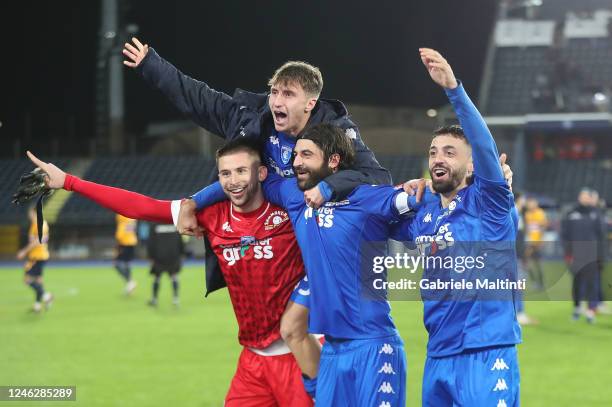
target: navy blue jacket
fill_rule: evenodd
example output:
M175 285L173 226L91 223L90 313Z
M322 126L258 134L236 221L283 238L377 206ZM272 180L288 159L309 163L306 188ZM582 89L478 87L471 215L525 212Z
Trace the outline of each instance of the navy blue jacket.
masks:
M138 71L151 86L161 91L178 110L203 128L228 140L241 136L255 137L263 141L273 134L273 117L268 105L268 94L247 92L241 89L236 89L233 96L214 90L205 83L192 78L182 73L174 66L159 56L153 48L149 48L148 53L139 66ZM362 141L356 124L350 120L346 107L338 100L319 99L312 112L307 127L321 123L331 123L345 130L346 134L352 138L356 154L355 164L352 170L344 170L328 176L325 180L332 190L332 199L341 200L350 194L355 187L362 183L373 184L391 184L392 180L389 172L379 164L372 152ZM207 293L223 287L225 283L217 267L216 260L207 241L207 276ZM211 181L216 179L216 170L211 176Z
M237 88L232 97L209 87L206 83L194 79L184 74L157 54L153 48L149 48L147 55L139 66L139 71L148 83L161 91L178 110L203 128L228 140L241 136L255 137L263 140L273 134L273 119L268 104L268 93L253 93ZM307 127L321 123L330 123L343 129L352 137L356 153L354 171L342 171L325 178L333 191L332 199L344 198L360 183L377 184L391 184L390 173L378 163L372 152L362 141L357 126L350 120L346 107L338 100L320 99L313 110Z

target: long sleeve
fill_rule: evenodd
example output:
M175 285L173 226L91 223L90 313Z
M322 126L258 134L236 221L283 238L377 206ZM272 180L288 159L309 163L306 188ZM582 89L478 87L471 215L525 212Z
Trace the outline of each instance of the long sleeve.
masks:
M480 113L470 99L460 82L457 87L453 89L446 89L446 93L452 105L467 138L472 148L472 154L474 166L474 174L485 180L495 182L504 181L504 176L499 161L499 154L494 139L483 118Z
M262 187L265 199L270 202L283 208L287 209L289 197L291 193L288 187L290 182L294 183L296 179L292 178L290 179L284 178L273 172L269 172L266 178L262 183Z
M227 125L238 109L237 105L229 95L212 89L205 83L192 78L184 74L170 63L159 56L152 47L148 52L138 69L141 74L148 84L161 91L180 112L189 117L200 126L224 138L228 136L226 132Z
M192 198L196 204L196 208L200 210L206 207L222 201L227 199L220 182L217 181L194 194Z
M68 191L74 191L106 208L129 218L168 224L172 224L173 220L171 210L171 205L172 201L162 200L157 200L141 194L117 188L86 181L67 173L63 188Z

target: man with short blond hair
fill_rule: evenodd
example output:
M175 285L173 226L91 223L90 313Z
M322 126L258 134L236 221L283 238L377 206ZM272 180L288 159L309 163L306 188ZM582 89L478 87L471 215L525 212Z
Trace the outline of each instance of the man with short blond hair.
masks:
M287 85L293 83L297 83L303 88L306 93L316 97L317 99L319 97L323 88L323 79L319 68L302 61L288 61L276 70L273 76L268 82L268 86L272 87L278 85Z

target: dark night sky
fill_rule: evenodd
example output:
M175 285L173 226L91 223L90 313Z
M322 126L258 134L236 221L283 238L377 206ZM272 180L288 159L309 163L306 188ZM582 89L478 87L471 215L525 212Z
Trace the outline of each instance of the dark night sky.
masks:
M388 1L249 1L243 0L211 1L193 0L171 1L132 0L127 7L127 19L140 25L139 37L188 74L206 81L216 89L231 92L237 87L264 92L267 80L276 67L289 59L305 60L320 67L325 79L324 97L337 98L349 103L423 107L437 106L446 102L443 94L431 84L419 60L417 50L421 45L438 48L447 58L473 95L477 94L486 49L493 23L496 5L495 0ZM87 141L93 132L95 58L99 25L99 1L62 0L57 2L24 0L20 2L3 2L1 14L14 24L0 27L3 53L0 114L0 137L6 140L23 139L26 112L31 115L34 141L52 138L64 138L72 125L79 140ZM161 96L147 88L133 72L126 72L126 108L128 128L135 132L141 131L147 123L180 117Z

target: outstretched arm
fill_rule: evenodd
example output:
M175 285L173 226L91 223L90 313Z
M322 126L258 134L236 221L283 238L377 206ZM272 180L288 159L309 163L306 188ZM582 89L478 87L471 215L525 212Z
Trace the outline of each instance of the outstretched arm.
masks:
M472 153L474 168L474 174L485 180L496 182L504 182L504 176L499 161L499 154L493 138L483 118L466 93L462 85L456 78L448 62L437 51L426 48L421 48L420 53L422 61L434 82L443 87L453 107L466 136L472 148Z
M189 117L200 126L224 138L228 136L225 130L227 124L237 111L237 106L229 95L212 89L205 83L194 79L184 74L171 64L159 56L155 51L146 44L142 44L137 38L132 37L133 44L125 43L123 53L127 60L123 61L125 65L138 70L147 82L155 88L161 91L180 112Z
M45 163L28 151L27 154L31 161L47 174L46 181L48 188L57 189L63 188L69 191L74 191L106 208L129 218L169 224L173 223L171 207L173 201L157 200L147 196L133 192L87 181L66 173L51 163Z

